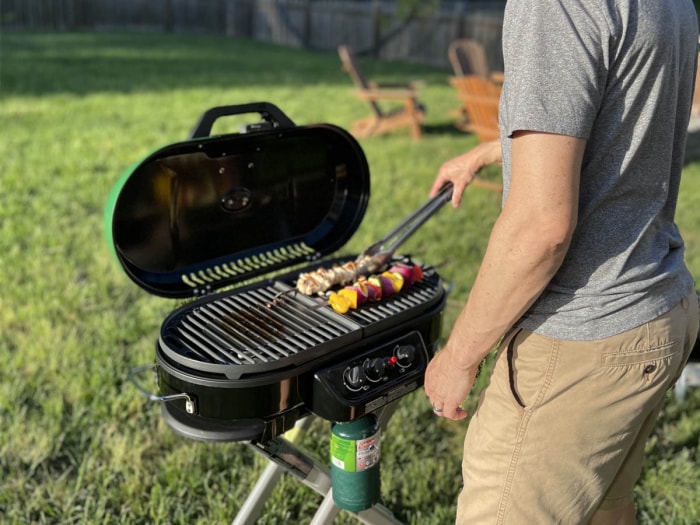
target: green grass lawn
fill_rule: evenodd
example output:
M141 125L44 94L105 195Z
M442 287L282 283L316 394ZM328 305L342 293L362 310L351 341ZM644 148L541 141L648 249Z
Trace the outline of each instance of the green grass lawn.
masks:
M111 187L128 166L157 148L184 139L202 112L213 106L265 101L275 103L298 125L327 122L346 127L368 112L351 94L352 87L335 53L314 53L251 42L215 38L138 34L43 34L2 32L0 36L0 477L0 514L6 523L230 523L267 462L240 443L208 444L177 438L162 421L157 406L151 404L125 379L129 368L152 362L161 321L177 304L144 293L123 274L110 255L102 228L103 208ZM423 140L414 144L406 131L361 141L372 172L371 201L361 227L342 252L353 253L372 243L424 200L441 162L476 144L475 138L455 131L448 115L457 103L445 71L362 60L367 76L379 80L423 79L427 84L420 94L429 109ZM461 441L467 425L434 418L422 391L404 397L382 441L382 501L404 522L423 525L451 523L460 482ZM672 398L649 445L646 469L637 492L640 523L694 524L700 522L700 471L697 467L700 435L700 390L691 390L685 404ZM444 336L466 297L500 205L500 195L472 187L459 210L444 209L409 240L403 251L441 266L439 271L453 286L446 310ZM285 476L267 503L260 524L308 523L321 499L291 476ZM695 275L700 275L700 163L687 165L677 219L688 243L687 259ZM315 420L302 445L326 462L330 423ZM357 523L342 512L335 523ZM236 129L223 122L220 131ZM498 179L497 169L485 175Z

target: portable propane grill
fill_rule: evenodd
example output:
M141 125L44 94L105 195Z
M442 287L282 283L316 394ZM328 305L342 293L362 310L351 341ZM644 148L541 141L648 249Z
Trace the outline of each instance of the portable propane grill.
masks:
M298 274L345 261L331 255L349 239L359 225L369 202L370 172L360 145L345 130L329 124L297 126L272 103L213 108L205 113L187 141L160 148L125 174L112 191L106 212L108 235L115 255L129 277L148 292L165 297L191 299L164 319L155 348L155 364L131 370L130 378L151 400L160 402L163 419L177 433L188 438L209 441L245 441L271 460L271 468L290 471L328 499L328 470L281 436L313 415L334 422L349 422L367 414L376 414L384 426L399 398L421 387L427 363L437 348L446 294L436 269L422 264L424 278L388 298L364 304L342 316L321 300L294 291ZM420 264L406 256L394 255L394 250L450 197L448 190L419 209L370 252L382 262ZM219 117L256 113L263 118L240 133L211 136L212 125ZM261 508L260 500L269 488L257 486L236 523L247 523ZM397 523L381 505L357 514L367 523ZM159 393L151 393L137 378L144 370L153 370ZM332 502L324 504L319 524L333 515Z

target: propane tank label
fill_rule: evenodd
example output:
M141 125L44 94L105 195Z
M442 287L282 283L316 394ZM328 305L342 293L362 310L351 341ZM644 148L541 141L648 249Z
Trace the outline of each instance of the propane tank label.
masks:
M346 472L361 472L369 469L378 464L380 459L380 443L379 432L367 438L360 440L349 440L341 438L334 434L331 435L330 449L331 461L334 466Z

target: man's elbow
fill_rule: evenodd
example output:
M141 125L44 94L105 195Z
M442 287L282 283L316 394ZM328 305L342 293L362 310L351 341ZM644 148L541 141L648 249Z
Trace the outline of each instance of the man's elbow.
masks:
M551 259L561 261L568 251L576 226L576 221L574 219L569 221L563 220L553 221L545 224L541 224L532 230L533 235L542 252Z

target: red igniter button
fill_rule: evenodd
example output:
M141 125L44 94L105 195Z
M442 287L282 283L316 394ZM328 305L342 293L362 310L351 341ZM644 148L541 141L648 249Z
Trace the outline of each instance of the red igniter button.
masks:
M387 361L387 365L390 367L392 367L396 365L398 361L398 358L395 356L391 356Z

